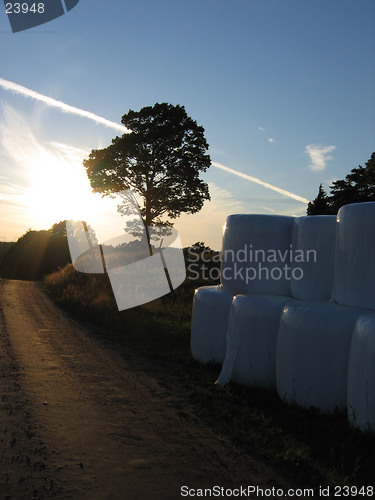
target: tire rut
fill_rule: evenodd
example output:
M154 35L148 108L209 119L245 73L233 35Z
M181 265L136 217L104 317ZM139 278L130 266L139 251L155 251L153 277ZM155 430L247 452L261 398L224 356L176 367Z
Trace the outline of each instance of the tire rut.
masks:
M49 498L104 500L165 500L181 498L181 486L187 485L192 488L237 487L253 484L261 486L287 486L283 477L265 464L240 452L228 441L200 422L182 394L172 394L154 378L99 342L89 329L74 322L47 298L36 283L2 280L0 284L0 365L1 383L0 429L1 451L0 497L12 499Z

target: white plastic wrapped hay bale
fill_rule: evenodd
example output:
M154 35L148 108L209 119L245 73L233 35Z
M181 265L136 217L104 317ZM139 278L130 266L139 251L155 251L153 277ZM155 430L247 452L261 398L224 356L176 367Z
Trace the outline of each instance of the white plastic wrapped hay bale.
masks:
M338 226L335 255L335 271L333 295L336 302L348 306L366 308L375 310L375 202L349 204L341 208L338 214Z
M293 297L303 300L317 300L319 301L330 300L332 294L333 280L334 258L335 239L337 222L336 221L336 216L323 215L321 216L310 216L300 217L295 220L292 237L291 288L291 293Z
M375 433L375 315L369 314L359 318L355 326L352 341L349 360L348 377L348 418L350 423L354 426L364 431L370 430Z
M276 268L288 265L292 229L294 217L251 214L249 215L231 215L227 219L224 231L222 255L223 259L221 269L221 287L201 287L196 291L193 308L191 343L193 357L202 362L216 361L223 363L226 349L226 337L229 314L232 299L236 294L256 292L280 295L284 293L288 295L290 291L289 280Z
M314 407L324 412L334 412L335 409L344 410L347 404L347 386L348 364L351 340L354 327L357 319L365 311L358 309L345 307L330 303L306 302L293 302L286 307L281 317L277 346L276 369L277 390L280 398L288 402L293 402L303 407Z
M201 287L195 291L193 306L191 340L191 349L194 359L203 363L214 362L223 363L226 349L226 336L229 313L233 298L232 294L220 286L207 286Z
M287 275L288 270L284 267L290 265L291 238L294 218L285 216L253 214L248 215L232 215L227 218L224 230L221 277L221 281L224 288L231 291L233 295L237 294L260 293L272 295L290 295L290 280Z
M223 386L231 380L244 385L255 387L276 387L276 352L278 331L281 314L286 304L293 299L279 296L253 295L246 296L240 295L233 299L228 325L226 357L220 375L217 382Z

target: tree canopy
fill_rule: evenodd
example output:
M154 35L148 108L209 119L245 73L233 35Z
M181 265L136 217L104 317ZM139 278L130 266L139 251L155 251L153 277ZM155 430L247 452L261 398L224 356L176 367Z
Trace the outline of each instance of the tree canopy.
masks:
M347 204L372 201L375 201L375 153L372 153L370 159L365 163L365 167L360 165L356 168L353 168L349 174L342 180L335 180L330 187L330 195L329 197L320 184L318 196L313 201L308 204L307 215L315 215L336 214L341 207Z
M320 183L318 195L313 201L308 203L307 215L324 215L331 214L331 208L328 196L323 187Z
M10 247L3 257L0 268L0 273L3 278L29 280L37 280L41 279L46 275L71 262L66 233L66 220L53 225L49 230L39 230L37 231L29 229L24 235L19 238L17 242Z
M121 121L130 132L114 138L109 146L103 149L92 149L88 159L83 161L93 191L108 195L132 188L143 200L141 215L146 226L160 224L163 216L174 220L183 212L194 214L202 208L204 201L210 199L208 185L199 178L200 173L206 171L211 163L210 157L207 153L208 145L204 136L204 128L188 116L183 106L157 102L154 106L143 107L139 112L131 110L123 116ZM168 220L163 220L163 224L173 224Z

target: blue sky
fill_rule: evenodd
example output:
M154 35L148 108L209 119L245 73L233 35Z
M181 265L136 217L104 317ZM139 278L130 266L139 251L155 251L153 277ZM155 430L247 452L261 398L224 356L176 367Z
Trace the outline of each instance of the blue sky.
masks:
M170 0L127 2L122 1L80 0L79 4L64 16L39 27L13 34L3 7L0 13L0 40L2 48L0 78L118 123L126 111L161 102L184 105L189 115L204 127L213 165L204 176L210 187L212 199L198 215L182 215L176 222L184 247L200 239L215 248L220 248L223 223L227 215L238 212L302 215L306 214L306 204L295 198L313 200L321 182L327 190L334 179L343 178L354 167L364 164L375 150L375 29L375 2L371 0L310 0ZM81 163L91 149L106 146L118 132L86 118L62 111L0 85L0 236L13 240L29 229L47 228L60 219L85 216L96 227L111 228L110 215L113 208L108 200L87 201L91 195ZM220 165L248 175L247 179L221 169ZM276 188L264 187L263 182Z

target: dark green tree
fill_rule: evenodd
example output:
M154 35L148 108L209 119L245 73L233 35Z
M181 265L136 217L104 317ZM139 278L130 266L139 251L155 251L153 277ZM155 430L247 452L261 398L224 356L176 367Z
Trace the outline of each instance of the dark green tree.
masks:
M141 210L141 216L146 227L161 223L163 218L176 219L182 212L194 214L202 208L204 201L210 199L208 185L199 178L200 173L206 171L211 163L210 157L207 153L208 145L204 136L204 129L188 116L183 106L157 102L153 107L145 107L138 111L131 110L123 116L121 121L130 132L114 139L107 148L91 151L88 159L83 161L93 191L107 195L128 189L132 189L141 196L143 203ZM162 222L172 225L170 221L166 219Z
M341 207L347 204L372 201L375 201L375 153L372 153L370 159L365 163L365 167L360 165L356 168L353 168L349 174L343 179L334 181L330 187L330 196L326 196L321 184L317 198L308 204L307 215L330 214L336 214Z
M307 215L327 215L332 213L329 200L327 194L323 188L322 184L320 184L319 189L318 195L313 201L308 203Z
M40 230L36 231L30 229L12 245L2 259L0 270L1 276L5 278L28 280L37 280L41 279L46 275L64 266L71 261L66 234L66 223L64 221L53 225L49 230Z
M346 176L344 180L340 180L334 181L331 187L331 203L334 213L337 213L341 206L351 203L356 203L370 201L375 201L375 153L372 153L371 158L365 164L365 168L360 165L357 168L353 168L350 173Z

